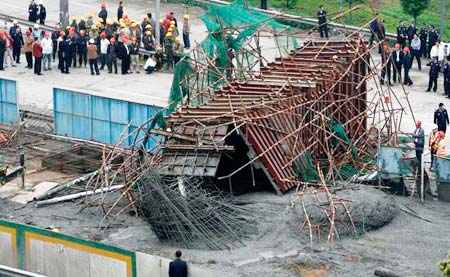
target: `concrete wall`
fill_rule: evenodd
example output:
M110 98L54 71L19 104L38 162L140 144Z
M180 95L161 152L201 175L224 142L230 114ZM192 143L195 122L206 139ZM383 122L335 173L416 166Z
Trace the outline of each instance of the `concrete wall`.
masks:
M86 276L93 277L157 277L168 276L168 269L170 260L162 257L131 251L95 242L85 240L33 227L0 220L0 264L18 268L52 277L82 277ZM228 277L232 275L220 272L216 272L197 266L189 266L189 277Z

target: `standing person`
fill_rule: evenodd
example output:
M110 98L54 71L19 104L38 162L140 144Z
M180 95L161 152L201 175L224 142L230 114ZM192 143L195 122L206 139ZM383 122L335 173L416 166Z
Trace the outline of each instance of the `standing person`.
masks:
M152 32L155 32L156 28L155 30L156 26L156 21L152 18L152 14L151 13L147 13L148 20L150 25L151 25L152 29Z
M30 4L28 9L29 15L28 21L35 22L37 22L38 16L38 8L34 0L31 0Z
M411 22L407 29L407 35L409 43L411 44L411 43L414 38L414 37L417 33L417 28L415 24L415 21L413 20L411 20Z
M94 13L90 12L88 14L88 20L86 21L86 25L87 29L89 29L90 30L92 26L94 26L93 18L93 14Z
M434 167L434 157L436 154L436 153L438 146L439 133L437 124L433 124L432 130L431 130L429 138L429 148L431 155L431 164L429 169L432 170Z
M85 69L87 66L87 47L88 39L85 34L85 32L84 30L80 30L80 34L77 39L78 59L80 67L83 65L84 65Z
M411 42L412 54L411 67L412 69L412 64L414 61L414 57L417 61L419 71L420 69L421 71L421 58L422 54L421 52L422 46L422 42L417 34L415 34L414 37Z
M50 38L50 33L47 31L46 30L44 37L44 38L41 43L43 55L43 67L44 71L51 70L51 65L53 49L53 43Z
M411 86L413 83L409 75L410 67L411 69L412 59L410 53L409 53L410 51L408 47L405 47L403 50L403 62L402 64L404 69L403 84L406 85Z
M22 33L20 27L16 27L14 34L12 35L13 43L13 58L17 64L20 64L21 49L24 44L24 41Z
M108 13L106 9L106 5L105 3L101 3L101 9L98 15L98 17L103 19L103 23L104 21L105 23L108 16Z
M9 31L10 35L14 37L14 35L16 31L16 30L19 26L18 27L18 22L17 20L13 20L13 26L11 26Z
M399 83L401 80L401 75L403 60L404 55L400 48L401 46L401 44L400 43L396 43L394 52L392 53L393 59L393 63L394 67L393 72L393 81L395 84L398 80Z
M189 49L190 47L190 37L189 39L190 30L189 15L184 15L183 20L184 18L182 33L183 31L183 40L184 48Z
M428 43L427 56L428 58L432 58L431 53L432 48L434 47L438 39L438 35L435 29L434 25L430 25L430 27L428 33Z
M436 57L435 57L426 65L429 66L430 66L429 75L429 80L428 87L426 91L426 92L430 92L430 91L433 86L433 91L436 92L437 88L437 81L439 73L440 67Z
M156 53L154 54L153 59L155 60L156 64L156 70L160 70L162 69L164 58L163 60L164 55L163 50L161 46L158 46L156 49Z
M105 37L107 36L105 32L102 32L100 35L101 39L100 40L100 70L103 70L106 64L107 60L107 55L108 47L110 43L108 39Z
M46 15L46 9L44 5L43 4L43 0L39 0L39 22L41 25L45 25Z
M446 65L445 65L443 74L444 76L444 87L445 95L448 97L446 98L450 98L450 56L448 56L447 59Z
M400 20L397 29L397 42L403 49L406 45L407 31L407 29L404 25L404 24L403 20Z
M110 43L108 46L108 54L107 61L108 73L112 73L113 68L114 66L114 74L118 74L117 63L116 44L116 39L117 38L113 37L110 39Z
M27 63L27 64L26 68L31 69L33 68L33 60L32 56L33 48L33 39L31 35L31 31L27 30L24 42L24 50Z
M444 65L444 61L445 53L444 48L441 43L441 39L437 39L434 46L431 49L430 54L431 58L436 58L441 69Z
M172 68L173 68L173 44L172 33L167 31L164 42L164 47L167 64L166 69L168 70Z
M436 154L436 156L440 157L445 158L448 156L447 145L447 141L445 137L445 132L441 131L438 132L439 137L438 148Z
M416 157L418 161L419 165L419 167L421 166L423 150L424 146L425 139L424 141L424 131L422 127L421 126L421 121L416 121L416 128L412 136L414 139L414 143L416 151Z
M123 16L124 13L123 8L123 1L121 1L120 0L119 5L117 12L117 17L119 21Z
M425 23L422 23L420 31L419 36L421 43L421 51L422 57L428 58L427 48L428 50L427 43L428 33L428 29Z
M61 71L62 74L67 74L69 73L68 68L65 57L65 53L67 50L68 46L65 39L65 32L61 30L57 41L58 43L58 58L59 64L58 62L58 67Z
M94 39L92 37L89 41L89 45L87 47L88 56L91 73L91 75L94 75L94 69L96 75L100 75L98 65L98 59L97 46Z
M178 249L175 253L175 260L169 263L169 277L187 277L188 275L188 267L186 262L182 260L181 261L182 252Z
M72 16L72 23L70 25L70 29L76 32L78 32L79 24L77 22L77 18L74 16Z
M84 17L83 16L80 18L80 22L78 24L78 30L80 31L82 30L86 32L87 31L87 27L86 22Z
M449 124L449 119L447 111L444 107L444 105L443 103L439 103L438 109L434 112L434 120L433 122L438 125L438 130L443 132L446 133L446 129L448 124Z
M58 41L60 30L61 32L60 25L58 24L55 25L55 30L53 32L51 37L53 45L52 59L54 63L56 59L56 54L58 50Z
M390 86L392 86L391 79L392 58L391 52L388 44L384 44L386 45L383 45L382 62L384 66L383 66L381 74L381 79L380 81L381 85L385 85L386 80ZM387 81L386 79L387 76Z
M318 27L321 38L325 37L328 38L327 20L326 17L327 12L324 10L323 5L320 5L317 13L318 23L319 26Z
M173 58L174 64L177 64L180 60L184 52L184 50L183 46L179 37L177 37L174 39L174 43L172 48L173 52Z
M42 39L42 31L40 29L40 25L36 23L36 25L35 23L33 27L32 34L33 40L37 38L40 40Z
M38 38L35 38L34 44L33 47L33 55L35 60L34 67L34 74L39 75L43 75L41 74L42 64L42 59L43 55L42 51L42 47Z
M6 42L4 32L0 31L0 70L3 71L4 69L4 56L6 48Z
M155 43L154 38L151 31L146 31L145 35L143 39L143 41L144 49L148 51L154 51L155 49ZM148 59L148 56L144 56L144 59Z
M123 75L128 74L128 72L130 64L130 50L128 44L127 46L128 41L128 37L127 36L123 36L122 39L118 45L117 50L117 54L118 58L122 60L121 67L121 74Z
M71 59L69 63L69 67L72 66L75 68L77 65L77 47L78 49L77 40L77 36L75 31L74 28L71 27L68 38L69 42L68 43L70 50L70 56L68 56L68 58L70 57Z
M9 33L6 29L4 32L6 40L6 48L4 62L4 66L7 67L7 61L9 58L12 67L14 67L16 66L14 60L12 53L13 53L13 44L14 42Z
M65 40L64 45L65 45L64 50L64 72L65 74L69 74L69 68L71 67L73 59L73 49L74 49L73 45L73 41L70 36L70 33L73 33L73 31L69 31L69 36L65 36L64 39Z
M130 50L130 55L131 63L133 67L133 69L136 73L140 73L139 54L139 50L140 46L135 35L131 37L131 42L129 46Z

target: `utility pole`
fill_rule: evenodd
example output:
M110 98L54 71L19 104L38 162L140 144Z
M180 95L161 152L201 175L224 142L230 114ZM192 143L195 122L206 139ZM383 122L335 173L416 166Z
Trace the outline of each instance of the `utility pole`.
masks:
M155 22L156 20L155 29L157 29L153 31L155 31L155 41L156 39L155 45L160 46L160 9L160 0L155 0Z
M64 30L67 25L68 27L69 21L69 5L68 0L61 0L59 1L60 5L60 20L61 28Z
M446 0L441 0L440 2L441 6L440 11L440 39L442 40L444 36L444 31L445 9Z

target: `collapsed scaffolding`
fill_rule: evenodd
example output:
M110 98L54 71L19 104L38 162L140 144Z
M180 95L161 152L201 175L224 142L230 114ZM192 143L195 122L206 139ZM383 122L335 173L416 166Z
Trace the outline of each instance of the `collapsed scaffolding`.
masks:
M129 134L124 131L117 144L103 151L102 163L96 174L87 180L86 189L103 192L92 197L104 214L100 225L106 228L110 219L130 210L144 216L160 239L187 247L208 247L214 249L223 249L240 241L255 229L250 212L234 202L233 193L270 188L282 195L294 187L297 191L293 197L302 200L304 194L326 193L328 201L318 203L327 219L315 227L309 222L307 209L300 229L308 230L312 241L312 230L328 229L327 241L332 244L336 231L334 208L339 205L348 212L345 201L335 199L327 187L344 187L358 176L376 169L377 148L381 145L396 145L402 119L407 112L401 99L407 99L407 94L399 98L389 86L381 87L378 81L378 75L385 65L374 60L369 53L385 42L379 41L370 47L359 31L344 32L329 40L315 38L309 33L279 22L273 17L254 10L244 1L236 1L228 6L220 7L212 5L202 18L208 30L208 36L176 65L168 109L159 113ZM109 196L104 189L122 185L118 196ZM120 146L131 136L135 142L127 149ZM149 138L158 141L154 149L146 149ZM356 232L350 213L346 212L350 223L348 228Z

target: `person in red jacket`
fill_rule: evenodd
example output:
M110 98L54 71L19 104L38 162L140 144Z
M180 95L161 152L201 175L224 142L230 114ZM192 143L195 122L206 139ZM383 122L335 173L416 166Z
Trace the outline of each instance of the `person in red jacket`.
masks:
M35 38L35 41L33 47L33 55L35 59L34 72L34 73L38 75L42 75L41 72L42 61L43 55L43 50L39 40L39 38Z

